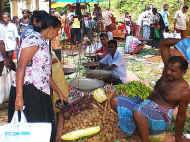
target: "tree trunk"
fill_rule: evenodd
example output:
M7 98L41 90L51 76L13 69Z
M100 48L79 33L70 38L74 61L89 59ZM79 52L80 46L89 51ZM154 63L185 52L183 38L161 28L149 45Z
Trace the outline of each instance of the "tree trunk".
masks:
M183 5L187 4L189 0L180 0L181 4Z
M4 9L5 1L6 0L0 0L0 13L2 13Z
M183 0L185 5L186 4L187 4L189 0Z

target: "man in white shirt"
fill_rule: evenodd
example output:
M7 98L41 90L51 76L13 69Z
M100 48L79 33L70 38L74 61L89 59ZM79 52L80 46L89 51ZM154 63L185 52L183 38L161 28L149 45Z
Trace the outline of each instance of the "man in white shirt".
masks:
M103 11L102 15L103 17L103 22L105 27L110 25L111 23L112 25L112 19L111 21L112 14L110 10L109 9L105 9L107 10Z
M1 32L0 33L0 77L2 74L2 72L5 64L7 64L6 56L5 45L4 47L3 36L4 36L3 32ZM0 27L0 31L2 31L3 28L1 24Z
M13 51L15 51L18 46L19 48L19 38L18 31L16 25L10 22L10 18L9 13L5 12L1 15L2 19L2 30L0 30L4 36L3 37L4 45L5 43L5 48L8 60L10 61L12 67L10 68L15 68L12 61Z
M84 34L88 35L87 36L90 40L91 42L93 39L93 26L91 14L87 12L85 16L84 17Z
M181 34L181 37L184 37L184 32L185 32L187 28L187 24L186 24L188 20L186 13L188 12L188 6L186 5L184 5L181 10L180 10L175 13L174 20L175 18L174 23L174 29L176 32Z
M161 13L160 13L163 19L165 25L164 29L165 27L164 31L165 29L165 32L169 32L169 21L168 16L169 18L169 12L168 11L169 5L168 4L164 4L163 7L163 9Z
M105 29L107 32L109 40L112 40L113 38L112 29L113 31L111 24L112 26L112 16L113 16L111 11L109 10L111 9L106 9L106 10L102 12L103 21Z
M75 17L75 13L74 10L72 6L70 6L69 11L69 13L67 15L67 20L70 25L73 21L72 22L74 15Z
M125 83L126 81L126 66L123 58L121 54L117 49L117 41L115 40L110 40L108 43L108 53L104 58L100 60L100 64L103 68L104 69L110 70L112 71L112 75L107 82L114 84Z
M138 25L141 27L142 31L142 36L144 40L149 40L151 37L151 28L153 13L152 15L152 10L150 6L147 6L145 10L145 11L140 14L138 19L137 24Z
M0 75L1 77L4 66L6 63L6 54L3 40L0 39Z
M27 28L29 24L30 20L31 13L28 9L24 9L22 12L23 17L19 20L19 31L18 31L20 35L23 31L25 31L25 28Z

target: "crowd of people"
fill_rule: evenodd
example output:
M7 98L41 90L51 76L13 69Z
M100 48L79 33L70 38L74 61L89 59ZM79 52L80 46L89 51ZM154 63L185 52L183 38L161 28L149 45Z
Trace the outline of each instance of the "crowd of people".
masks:
M61 101L68 101L68 97L56 84L51 75L51 70L52 64L50 42L58 57L61 61L61 41L67 41L74 46L78 46L82 41L84 37L88 37L89 41L93 44L94 36L94 32L98 34L100 40L101 46L95 51L100 67L106 70L110 70L112 74L108 80L104 81L108 83L117 84L126 83L127 78L126 73L126 67L123 56L117 48L118 44L116 39L114 39L112 31L116 30L116 22L113 14L110 9L102 10L98 4L94 4L94 9L92 13L87 12L82 15L80 3L75 6L68 5L68 11L65 11L60 14L52 10L50 14L44 11L35 11L23 10L23 17L20 19L14 15L12 21L8 12L1 13L0 34L0 77L5 66L9 69L16 71L16 77L11 86L8 109L8 121L10 122L13 116L15 110L20 111L24 111L26 117L29 122L48 122L52 123L52 129L51 142L54 142L57 134L56 142L60 142L60 133L56 134L56 125L51 97L51 89L57 93ZM120 97L112 98L111 105L117 111L119 122L124 122L122 115L129 110L133 112L133 122L129 121L133 126L133 130L132 135L136 130L141 138L142 142L149 142L149 134L156 132L161 132L165 131L171 122L173 110L178 106L178 112L176 120L176 125L175 142L184 142L189 140L183 138L182 133L186 116L185 115L190 98L189 85L183 78L188 68L188 63L190 59L190 53L188 48L190 39L185 37L184 33L187 29L186 23L188 19L186 15L188 8L186 5L175 14L174 31L181 34L182 39L163 39L163 32L168 32L170 29L168 4L164 4L163 9L160 13L152 5L147 7L139 16L137 24L134 23L130 15L127 11L123 20L124 26L119 27L125 31L126 41L127 47L131 46L140 48L132 53L138 53L143 47L145 41L153 40L153 46L159 47L164 64L163 72L161 77L157 82L150 97L139 104L137 108L131 105L129 99L125 97ZM125 123L119 123L120 129L127 133L125 129ZM16 53L17 64L12 60ZM58 125L64 125L58 119ZM176 47L170 50L171 45ZM129 49L125 49L128 54ZM60 44L56 44L57 40Z
M24 37L23 38L24 29L29 27L30 20L29 18L31 14L29 10L26 9L22 11L23 17L19 19L17 16L13 16L12 20L8 12L4 12L1 14L0 31L1 46L0 59L0 74L2 74L2 69L3 71L4 64L10 68L11 69L16 70L16 67L13 61L13 55L16 59L15 53L17 54L21 44L21 42Z
M52 10L53 15L57 15L62 22L62 28L61 37L58 39L65 41L65 40L70 41L72 45L77 45L87 37L92 43L94 39L94 33L98 33L107 32L109 40L114 38L114 34L113 36L114 31L121 31L125 35L126 43L133 38L136 38L141 41L145 41L149 43L153 47L158 48L160 40L164 38L163 32L173 32L180 33L183 38L187 29L187 24L188 18L186 14L189 6L183 6L183 8L177 11L174 17L174 29L171 29L171 25L169 22L170 15L169 14L169 5L164 3L162 11L158 12L157 8L153 7L153 5L148 5L145 9L139 16L137 22L134 22L133 18L129 12L125 12L123 19L119 23L115 18L113 12L109 9L102 9L98 4L94 4L94 9L92 13L88 12L86 7L82 7L80 4L75 6L69 4L66 11L59 13ZM142 43L134 39L134 45L140 45L142 48ZM53 48L58 48L62 45L54 44Z
M172 27L170 22L169 24L169 18L171 18L169 12L169 5L164 3L162 11L158 12L157 8L155 8L151 5L146 7L144 12L142 12L139 16L137 24L140 28L139 29L139 34L140 32L142 36L142 39L147 40L148 40L152 39L154 43L153 44L154 47L158 47L160 39L164 39L163 34L165 32L173 32L180 33L181 37L183 37L185 36L185 32L187 29L187 25L188 19L187 15L188 7L189 6L185 5L180 9L177 11L176 12L173 18L174 20L173 26ZM173 28L173 29L170 28L174 27Z

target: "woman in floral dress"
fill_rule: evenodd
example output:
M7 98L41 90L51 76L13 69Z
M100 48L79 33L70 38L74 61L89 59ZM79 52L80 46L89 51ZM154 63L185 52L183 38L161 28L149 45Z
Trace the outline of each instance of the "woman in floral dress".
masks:
M52 16L45 12L39 12L39 14L36 18L36 24L32 25L33 29L32 33L24 39L23 39L19 53L18 67L16 73L16 81L13 81L13 84L11 88L9 101L8 116L8 121L10 122L12 118L13 114L15 110L24 111L25 115L28 122L52 122L52 131L51 142L54 142L55 134L55 122L50 93L50 88L52 88L59 96L62 101L67 99L62 92L57 86L53 80L51 76L51 64L52 64L50 51L49 44L49 40L51 40L58 35L58 31L60 30L61 24L59 20L56 17Z

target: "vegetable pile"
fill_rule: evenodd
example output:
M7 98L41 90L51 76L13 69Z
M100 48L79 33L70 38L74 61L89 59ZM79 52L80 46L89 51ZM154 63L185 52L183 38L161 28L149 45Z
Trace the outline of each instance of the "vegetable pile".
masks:
M126 134L125 136L118 127L118 123L117 116L112 110L104 110L104 108L99 107L101 106L94 105L93 109L85 110L81 112L81 113L71 117L69 120L65 120L64 124L63 133L64 134L71 131L79 129L91 127L96 126L100 126L101 128L101 132L96 135L85 139L84 142L111 142L115 140L122 140L126 138Z
M118 85L115 86L116 92L120 95L124 95L130 97L135 97L137 96L144 100L145 99L149 96L151 92L151 88L142 83L138 81L132 81L126 84L122 84Z
M64 126L62 130L62 134L64 134L71 131L86 128L96 126L100 126L101 130L98 134L91 137L86 138L78 141L77 142L81 141L86 142L113 142L117 140L118 140L121 142L127 142L126 140L126 136L118 127L117 113L111 109L110 98L115 94L112 94L111 88L107 88L107 91L105 91L107 96L107 101L101 104L94 102L92 104L93 107L91 109L87 109L83 111L76 115L70 117L70 119L64 121Z

